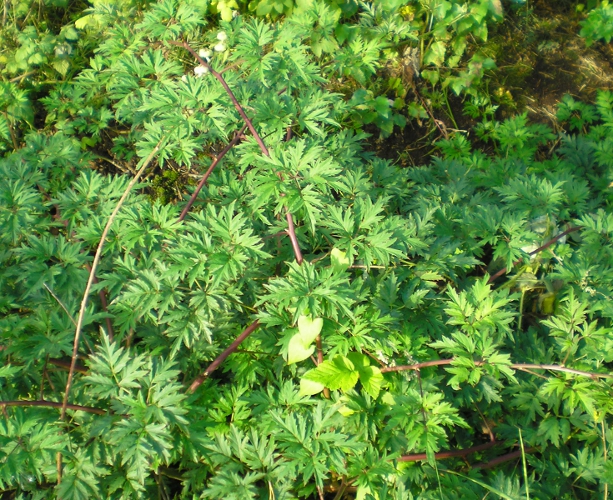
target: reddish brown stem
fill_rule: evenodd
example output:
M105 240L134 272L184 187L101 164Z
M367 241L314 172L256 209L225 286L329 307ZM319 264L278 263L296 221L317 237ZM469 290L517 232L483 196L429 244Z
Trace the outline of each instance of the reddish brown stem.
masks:
M207 68L214 77L219 81L226 91L236 109L258 144L263 154L269 158L270 154L260 135L256 131L251 121L234 95L221 73L214 70L209 63L199 56L197 52L186 42L168 41L172 45L182 47L192 54L201 65ZM291 213L287 210L286 217L290 226L289 232L296 261L300 265L303 260L297 239L294 231L293 238L291 233L294 229L293 221ZM210 168L214 168L214 164Z
M222 75L222 74L214 70L209 63L199 56L197 52L186 42L182 42L169 41L170 44L183 47L195 57L199 64L207 68L210 72L221 84L230 98L233 104L236 109L258 144L263 154L268 157L270 154L262 139L255 129L251 121L246 114ZM260 326L259 321L256 320L240 334L235 341L207 368L203 374L194 380L188 389L188 392L194 392L204 381L231 353L235 351L240 344L244 340ZM288 231L297 263L301 266L303 259L295 232L293 221L291 213L287 209L286 218L288 222ZM212 171L216 164L214 161L196 191L191 201L181 214L183 218L191 206L195 197ZM227 147L228 151L234 144L231 142ZM239 132L233 141L242 136ZM220 157L216 160L219 161Z
M322 344L321 337L319 334L316 338L317 356L317 365L323 363L323 357Z
M194 392L212 372L216 370L226 358L236 350L240 344L260 326L259 320L256 320L243 331L230 346L219 355L200 376L195 379L188 388L188 392Z
M40 400L36 401L0 401L0 407L15 406L27 406L50 407L63 409L64 408L77 411L82 411L102 415L107 415L106 411L102 409L72 404L63 405L63 403Z
M216 166L230 150L235 145L240 141L247 126L245 124L231 141L227 144L213 161L198 185L179 216L179 220L183 220L191 208L201 190L204 186Z
M295 230L292 216L288 209L286 211L286 218L288 225L288 229L287 231L291 242L295 257L296 262L301 265L303 261L303 258Z
M60 359L54 358L50 358L48 361L50 364L67 369L70 369L70 365L71 365L70 361L65 361ZM75 371L79 373L86 374L87 374L87 370L84 366L77 364L75 364Z
M455 450L451 450L435 453L435 460L455 457L464 457L470 454L488 449L498 444L496 441L491 441L487 443L463 449ZM422 460L427 460L427 453L419 453L417 454L405 455L398 458L398 461L405 462L412 462Z
M270 156L268 150L253 125L251 121L246 114L222 75L211 67L209 63L199 56L197 52L186 42L181 42L169 41L170 45L181 46L190 52L202 66L206 67L215 78L219 81L226 91L234 106L249 129L259 146L262 152L266 156Z
M472 467L478 469L489 469L494 467L502 463L518 458L522 456L522 450L518 450L513 452L500 456L490 461L478 464ZM526 454L535 452L537 449L533 447L528 448L524 449L524 453Z
M558 241L565 236L571 233L583 228L576 226L570 228L559 234L538 248L534 250L527 255L532 256L546 249ZM489 285L499 277L507 273L506 267L501 269L491 276L488 281ZM515 260L512 266L518 265L522 260L522 258Z

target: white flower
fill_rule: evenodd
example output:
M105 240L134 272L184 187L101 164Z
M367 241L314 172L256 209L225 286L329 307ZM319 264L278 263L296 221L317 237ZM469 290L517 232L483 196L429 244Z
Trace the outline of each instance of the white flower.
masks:
M228 38L225 32L223 31L222 31L217 34L217 39L222 42L226 40Z
M208 73L209 69L206 66L200 65L194 68L194 74L196 77L200 77L207 73Z
M182 75L181 79L183 82L187 82L187 75Z
M200 49L198 53L199 57L207 61L207 62L211 59L212 55L212 53L210 50L206 49Z
M64 44L60 44L55 47L55 53L56 57L60 57L64 56L69 55L72 53L72 47L67 43L62 43Z
M226 45L221 42L214 46L214 51L218 52L222 52L226 50Z
M235 10L232 11L232 16L233 18L237 18L239 16L239 12Z

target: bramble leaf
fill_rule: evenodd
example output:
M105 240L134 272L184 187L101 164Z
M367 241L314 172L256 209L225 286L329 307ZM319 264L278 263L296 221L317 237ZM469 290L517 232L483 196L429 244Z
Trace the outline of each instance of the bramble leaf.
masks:
M352 362L346 357L338 355L331 360L326 360L316 367L303 375L303 378L314 382L318 382L331 390L339 390L346 391L354 387L357 382L359 377L359 373L355 368Z

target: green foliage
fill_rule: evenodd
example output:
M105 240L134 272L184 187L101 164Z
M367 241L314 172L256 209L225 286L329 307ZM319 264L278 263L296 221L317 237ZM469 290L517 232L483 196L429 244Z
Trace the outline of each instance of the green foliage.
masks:
M363 89L356 91L349 102L355 109L355 119L356 124L363 124L367 125L373 123L381 130L384 137L391 135L396 125L403 129L406 125L406 118L401 114L394 112L394 108L402 107L404 103L402 100L392 101L383 96L374 98L371 93Z
M503 18L503 8L500 0L475 0L468 2L453 0L413 1L401 9L402 14L419 32L420 63L423 77L434 85L442 80L444 87L450 86L456 94L472 91L475 84L479 82L485 70L495 68L495 62L477 51L472 54L465 69L460 69L457 74L448 70L460 67L470 49L469 40L487 41L488 35L488 22L496 22Z
M387 134L403 122L397 105L363 85L382 67L390 44L424 43L423 56L432 72L446 72L447 85L472 88L471 75L451 76L455 57L464 57L463 39L487 36L486 22L500 17L499 2L411 2L414 23L399 21L399 2L361 4L357 21L327 3L315 2L274 23L242 15L208 29L204 1L163 0L154 4L94 2L90 10L75 12L83 39L101 38L87 67L34 97L22 83L3 81L0 132L7 153L0 161L0 401L0 487L9 496L43 498L306 498L482 498L490 492L506 498L594 498L602 495L612 478L608 444L613 439L610 366L613 361L612 261L613 93L601 90L592 105L565 97L559 107L560 132L530 121L526 114L495 122L490 104L473 95L465 110L485 119L477 137L487 154L461 131L439 141L430 163L405 170L365 149L364 124L375 123ZM94 254L106 224L129 183L130 175L100 172L103 160L131 171L153 152L157 164L127 198L109 230L87 309L66 419L58 419L73 348L75 324ZM177 181L185 174L201 176L230 141L237 143L211 173L185 217L179 216L194 186ZM267 152L244 125L233 98L249 117ZM341 78L352 81L348 96L337 91ZM517 466L520 446L525 458L524 470ZM234 98L215 76L221 73ZM185 40L202 61L185 51ZM474 54L470 64L486 64Z
M604 0L597 7L590 11L586 19L582 23L582 28L579 34L585 38L586 44L589 46L598 41L602 40L607 43L610 43L613 36L613 5L610 5L608 0Z

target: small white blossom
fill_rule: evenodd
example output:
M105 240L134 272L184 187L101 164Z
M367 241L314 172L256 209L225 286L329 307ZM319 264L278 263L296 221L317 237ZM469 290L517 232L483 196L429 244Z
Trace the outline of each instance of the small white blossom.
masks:
M187 82L187 75L182 75L181 79L183 82Z
M200 65L194 68L194 74L196 77L200 77L207 73L208 73L209 69L206 66Z
M55 47L55 53L56 57L60 57L70 55L72 52L72 47L67 43L62 43L64 44L60 44Z
M217 39L222 42L227 40L228 37L224 31L222 31L217 34Z
M207 61L207 62L211 59L212 55L212 52L208 49L200 49L198 53L199 57Z
M226 45L221 42L214 46L214 51L218 52L222 52L226 50Z
M233 18L237 18L239 16L239 12L237 10L233 10L232 12L232 16Z

